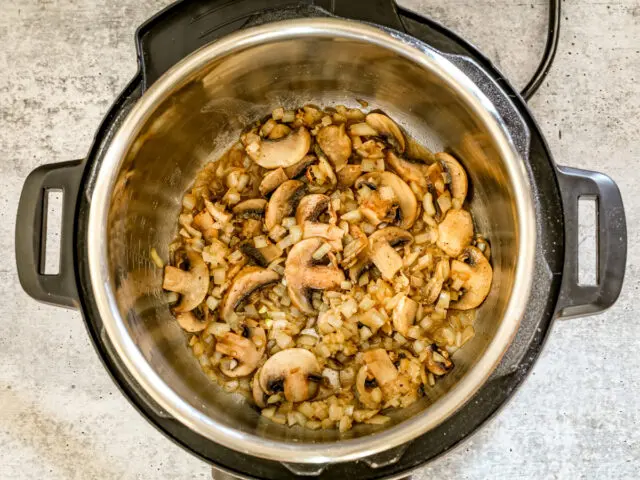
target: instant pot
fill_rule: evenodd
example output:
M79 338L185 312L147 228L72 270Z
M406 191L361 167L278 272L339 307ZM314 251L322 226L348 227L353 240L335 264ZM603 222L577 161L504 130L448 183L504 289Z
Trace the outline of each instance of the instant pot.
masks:
M106 115L86 160L41 166L28 176L20 200L16 230L16 254L20 281L26 292L39 301L80 309L97 352L119 387L140 413L172 440L214 466L214 471L240 477L278 479L300 476L378 478L399 477L453 448L487 421L510 397L531 370L554 319L598 313L613 304L621 291L626 259L626 225L620 192L614 182L603 174L555 165L540 131L522 98L482 54L443 27L389 1L351 2L346 0L288 1L208 1L177 2L140 27L137 33L139 71ZM200 169L227 149L245 126L279 106L290 108L304 104L357 106L363 100L389 114L418 142L437 151L446 149L460 157L471 179L470 207L478 230L486 234L491 244L494 279L491 293L478 312L475 338L453 356L457 367L418 403L393 414L385 426L360 425L345 433L290 428L267 421L239 395L226 394L203 374L187 346L185 335L173 319L162 287L162 271L154 266L149 253L153 247L166 259L183 196ZM597 284L581 285L578 280L578 200L583 196L597 198ZM59 274L44 274L47 198L50 190L63 190L62 233Z

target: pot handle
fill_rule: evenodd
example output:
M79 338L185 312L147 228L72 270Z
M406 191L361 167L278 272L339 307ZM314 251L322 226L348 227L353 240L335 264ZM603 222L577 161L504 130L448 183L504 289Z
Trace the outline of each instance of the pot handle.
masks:
M627 235L626 222L623 204L619 188L611 178L601 173L562 166L558 166L558 177L564 210L565 238L565 258L561 290L555 313L564 318L597 314L607 309L616 301L621 291L625 272L627 248ZM578 200L582 197L595 197L597 202L596 220L597 224L597 285L581 285L578 280L579 248Z
M77 308L79 303L74 271L74 247L73 242L76 202L84 164L82 160L40 166L31 172L24 183L18 207L15 234L15 248L18 276L23 289L33 298L42 302L64 307ZM63 192L62 218L60 236L60 249L59 272L53 276L44 273L46 255L47 221L47 205L48 193L55 190Z

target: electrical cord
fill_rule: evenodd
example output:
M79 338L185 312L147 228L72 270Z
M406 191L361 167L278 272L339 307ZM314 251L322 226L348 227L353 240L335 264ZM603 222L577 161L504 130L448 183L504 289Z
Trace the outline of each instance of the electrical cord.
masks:
M550 0L547 39L543 55L537 69L527 84L521 92L521 96L528 101L537 91L548 74L554 60L559 42L559 38L561 15L561 0Z

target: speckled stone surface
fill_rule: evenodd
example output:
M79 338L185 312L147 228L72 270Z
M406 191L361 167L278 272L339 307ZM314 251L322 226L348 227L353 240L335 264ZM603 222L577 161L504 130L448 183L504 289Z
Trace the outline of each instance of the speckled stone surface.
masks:
M3 307L0 317L0 478L105 479L210 478L210 468L167 440L137 414L114 386L91 347L79 314L35 303L20 288L15 270L13 233L17 201L24 178L36 165L84 157L103 114L136 70L132 32L143 20L170 2L166 0L0 0L0 184L0 291ZM616 306L600 316L557 322L534 372L499 416L459 449L423 468L414 478L512 479L517 478L636 478L640 467L640 310L638 306L640 255L630 250L625 288ZM562 39L555 67L531 105L559 163L606 172L618 182L625 200L631 247L638 241L640 208L636 185L640 178L640 0L597 1L564 0ZM535 68L545 36L546 1L492 0L402 0L405 5L436 18L474 42L490 56L516 85L522 85Z

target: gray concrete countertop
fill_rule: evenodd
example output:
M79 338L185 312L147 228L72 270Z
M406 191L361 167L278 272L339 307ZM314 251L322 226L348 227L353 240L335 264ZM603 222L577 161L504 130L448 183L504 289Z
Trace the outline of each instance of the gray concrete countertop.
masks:
M79 313L41 305L30 299L19 286L15 269L13 232L18 198L26 175L40 164L84 157L103 114L136 70L133 31L143 20L168 4L170 0L2 0L0 8L0 246L0 292L4 304L0 318L0 478L100 479L210 478L209 468L158 433L125 400L109 378L91 347ZM633 249L640 232L640 200L636 197L640 173L640 0L567 0L563 2L562 40L554 68L531 105L558 163L603 171L618 181L626 204L630 249L625 288L616 306L600 316L557 322L532 375L497 418L457 450L422 469L415 478L636 478L640 467L640 309L638 303L640 256ZM547 0L449 0L403 0L403 4L440 20L476 44L490 56L516 85L522 86L536 65L544 43Z

